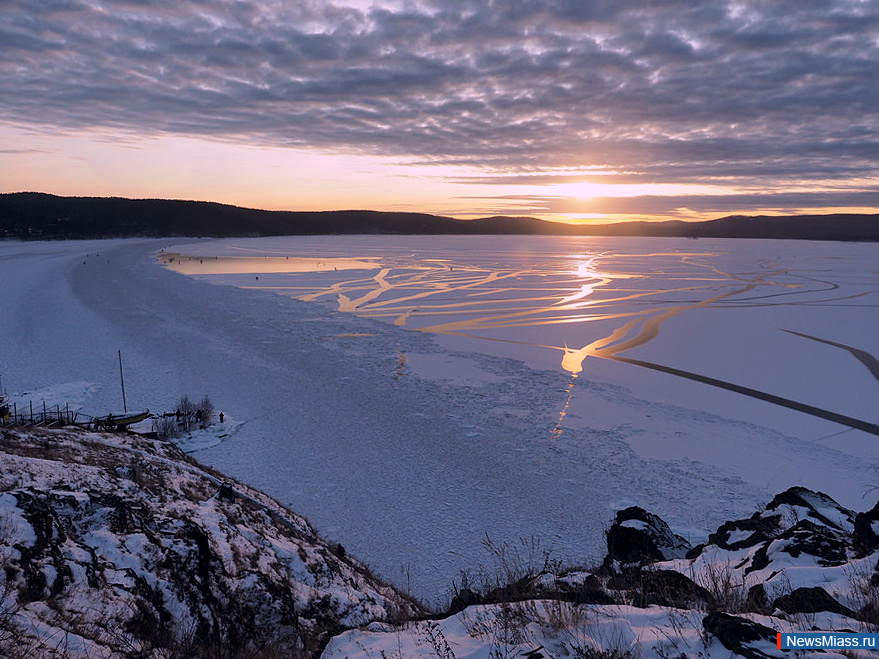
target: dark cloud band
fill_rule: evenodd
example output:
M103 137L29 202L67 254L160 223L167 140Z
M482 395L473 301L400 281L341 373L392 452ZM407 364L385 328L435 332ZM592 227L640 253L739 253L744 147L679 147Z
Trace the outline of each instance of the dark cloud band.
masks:
M630 181L689 182L711 179L792 181L876 177L879 148L879 3L853 1L658 1L521 0L517 2L452 0L398 3L368 8L316 1L188 0L172 3L130 0L9 0L0 4L0 120L73 129L91 127L243 139L257 143L412 156L518 174L598 165Z

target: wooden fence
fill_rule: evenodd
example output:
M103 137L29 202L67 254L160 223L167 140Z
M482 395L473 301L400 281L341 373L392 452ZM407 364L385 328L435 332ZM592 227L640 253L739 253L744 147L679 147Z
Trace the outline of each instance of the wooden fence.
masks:
M78 424L82 425L92 423L92 417L81 412L70 410L67 404L62 409L61 405L48 406L43 402L36 407L30 400L27 405L20 406L16 403L10 403L6 414L0 415L0 425L7 426L32 426L55 427Z

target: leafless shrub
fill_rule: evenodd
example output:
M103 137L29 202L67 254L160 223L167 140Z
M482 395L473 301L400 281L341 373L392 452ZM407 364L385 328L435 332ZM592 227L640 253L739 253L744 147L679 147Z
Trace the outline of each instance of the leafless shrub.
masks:
M488 565L480 564L475 571L462 573L451 589L452 601L448 611L452 613L473 603L495 603L521 601L538 597L552 596L537 583L537 578L544 574L559 574L563 568L560 563L550 558L550 552L541 547L539 539L533 537L529 539L520 539L519 543L496 543L487 536L483 543L491 557L492 563Z
M865 561L848 568L846 575L849 583L849 599L846 603L849 607L858 613L865 627L864 632L875 632L879 627L879 570L879 565L874 565L871 570L871 563Z
M189 399L187 395L183 395L177 406L177 414L179 418L178 422L181 429L185 432L189 432L195 427L196 419L197 406Z
M556 633L567 629L575 628L584 624L589 620L589 607L568 602L558 598L545 601L545 616L542 623Z
M157 437L168 440L175 439L180 437L180 429L175 416L164 416L153 421L152 427Z
M608 627L599 624L594 617L586 617L578 624L570 626L563 631L560 640L571 656L577 659L640 659L642 652L641 643L630 643L622 636L621 628L612 625Z
M207 395L198 403L193 402L187 395L184 395L177 404L176 415L176 422L182 432L189 432L197 428L204 429L214 422L215 407Z
M440 628L438 623L434 622L426 622L422 629L422 635L427 644L431 646L438 659L456 659L456 656Z
M204 428L212 424L214 419L214 415L215 409L213 403L206 395L200 402L197 407L196 413L197 419L201 427Z
M493 585L494 589L507 589L509 596L527 595L533 583L534 578L543 573L550 572L559 567L556 563L551 560L549 551L541 546L539 538L533 537L527 539L521 538L518 544L504 543L498 544L486 537L484 544L491 554L495 564L493 577L489 576L488 583Z
M730 563L722 563L707 562L704 571L697 575L691 575L691 580L703 587L712 595L715 609L732 614L744 612L747 598L747 591L743 576L736 580L735 570Z
M490 644L489 656L493 659L505 659L520 655L520 645L530 641L532 636L527 628L530 620L526 613L522 603L512 603L508 602L463 612L464 624L471 637L481 639Z

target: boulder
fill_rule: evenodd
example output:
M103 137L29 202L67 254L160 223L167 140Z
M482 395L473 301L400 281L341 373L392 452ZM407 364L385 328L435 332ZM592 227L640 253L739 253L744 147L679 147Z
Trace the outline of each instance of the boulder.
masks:
M464 610L470 606L481 604L485 601L481 596L470 589L465 587L457 590L448 608L445 613L446 616L452 616Z
M761 516L781 515L780 524L782 530L796 525L802 521L807 520L818 526L824 526L846 533L852 533L856 516L854 512L838 504L833 498L822 492L816 492L800 486L789 489L775 496Z
M773 603L773 608L782 610L787 613L816 613L825 611L856 618L856 614L852 611L838 602L822 588L817 587L801 587L794 590L790 593L777 598Z
M776 537L780 530L779 523L779 517L775 516L765 517L756 514L750 518L743 520L728 521L723 524L713 533L709 537L708 544L712 544L727 550L735 550L747 547L751 547Z
M750 659L766 659L770 657L785 657L781 650L777 650L777 632L761 624L739 617L717 611L711 611L703 620L703 628L710 634L715 637L730 651Z
M673 533L667 523L655 514L650 513L639 507L633 506L617 512L615 521L606 534L608 554L605 560L606 565L616 562L625 565L649 563L684 557L691 548L690 544L682 537Z
M843 565L848 562L848 553L852 546L852 540L851 535L831 527L818 525L809 520L804 520L780 535L777 542L784 543L782 550L794 558L798 558L803 554L816 558L817 564L827 567Z
M715 598L707 589L697 584L688 577L678 572L671 570L644 569L640 571L640 578L639 589L631 600L635 606L644 607L652 605L670 607L681 609L700 608L704 607L710 609L715 607Z
M855 517L853 535L853 546L855 551L858 556L865 556L875 551L879 550L879 502L871 510L863 513L858 513Z
M708 547L719 548L731 553L739 552L740 557L729 559L746 574L769 568L780 552L803 563L827 567L845 565L849 560L854 549L862 556L871 552L873 547L879 548L879 505L872 511L858 515L840 505L826 494L801 487L793 487L775 496L766 509L746 519L725 522L710 536L707 544L698 546L687 554L688 559L697 559ZM754 548L745 554L740 551Z

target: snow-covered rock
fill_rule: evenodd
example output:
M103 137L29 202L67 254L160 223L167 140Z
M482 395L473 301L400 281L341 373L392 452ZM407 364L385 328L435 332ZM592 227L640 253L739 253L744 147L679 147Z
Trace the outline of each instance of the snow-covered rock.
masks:
M711 535L707 544L696 547L683 559L654 564L653 568L677 570L710 590L720 591L725 599L737 599L746 610L764 613L780 612L789 614L828 611L863 618L876 617L866 609L876 608L871 582L878 581L876 574L879 545L872 536L871 512L858 514L841 506L828 495L795 486L779 494L761 511L746 519L726 522Z
M637 506L633 506L617 512L615 520L607 533L607 545L608 553L606 561L611 561L623 564L640 563L645 561L668 560L684 556L691 547L685 538L673 533L667 523L658 516L648 512Z
M312 654L331 632L414 612L417 607L391 588L382 584L340 547L322 542L307 521L263 494L202 467L171 444L134 435L92 433L76 429L0 429L0 657L195 656L235 656L258 656L263 649L299 656Z
M462 601L442 620L411 623L406 626L352 630L334 638L323 653L323 659L366 659L370 657L451 657L477 659L501 656L547 657L615 657L621 659L676 659L717 656L762 659L788 656L776 647L776 633L800 631L874 631L879 630L879 574L876 570L879 553L866 530L873 532L878 510L855 514L825 494L796 487L777 495L766 508L747 519L727 521L710 536L709 543L687 550L686 543L657 516L635 507L620 511L607 536L608 556L598 569L571 571L558 575L537 571L530 575L531 583L516 582L517 601L499 601L500 587L488 594L470 593L468 606ZM801 652L798 657L841 657L830 651ZM854 652L845 656L866 658L869 654Z
M608 557L599 569L554 572L543 565L517 576L509 589L497 584L484 593L468 591L440 621L421 618L419 606L377 580L342 548L321 541L307 521L260 492L199 465L172 444L135 435L92 433L76 429L26 430L4 428L0 438L0 657L314 657L329 659L381 657L513 657L613 656L622 659L662 659L705 656L782 657L772 641L774 632L821 630L873 631L879 623L876 529L879 509L855 514L824 494L798 487L785 491L748 519L726 521L703 545L691 548L658 517L641 509L622 510L607 535Z

